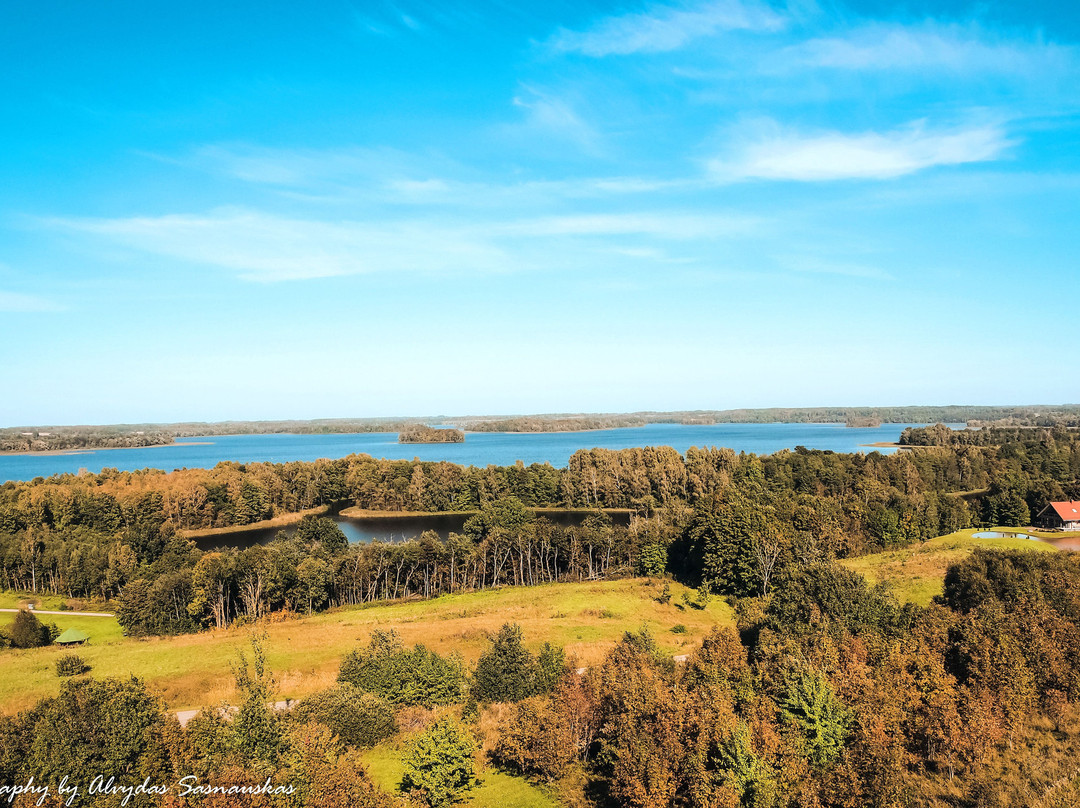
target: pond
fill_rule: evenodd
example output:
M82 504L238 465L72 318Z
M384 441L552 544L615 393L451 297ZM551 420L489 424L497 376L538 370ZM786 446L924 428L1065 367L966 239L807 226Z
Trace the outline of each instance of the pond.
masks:
M338 513L328 514L337 524L351 544L373 542L400 542L415 538L429 529L445 540L451 532L461 533L467 520L474 512L423 514L397 514L389 512L375 516L348 517ZM245 548L258 544L266 544L282 533L289 535L297 530L294 524L289 526L225 532L200 536L194 539L198 547L203 551L221 547ZM564 509L545 509L536 515L562 527L579 526L592 511ZM629 512L612 510L609 514L615 524L629 525Z
M1019 532L982 531L973 533L971 537L980 539L991 538L1017 538L1038 541L1043 540L1038 537Z

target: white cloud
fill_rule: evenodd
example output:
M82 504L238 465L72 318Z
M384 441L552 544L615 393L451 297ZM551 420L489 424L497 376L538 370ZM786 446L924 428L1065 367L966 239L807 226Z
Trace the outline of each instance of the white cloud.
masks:
M204 170L251 183L292 187L377 177L421 170L422 161L393 149L373 149L353 148L330 150L308 149L277 149L238 144L205 145L184 161Z
M245 280L260 282L288 281L373 273L438 273L471 274L597 268L597 257L583 248L585 238L591 250L599 243L633 251L638 260L657 256L652 241L679 242L708 251L719 241L752 236L760 232L759 220L748 216L669 211L513 218L494 214L465 222L430 216L398 221L318 221L285 218L251 210L218 210L207 214L111 219L66 219L46 221L46 225L82 234L144 254L227 270Z
M839 37L815 38L791 47L776 57L776 61L789 68L818 67L854 70L914 70L937 69L957 73L991 73L1022 74L1042 76L1069 70L1076 62L1075 49L1041 41L1008 40L1000 41L973 25L944 25L928 22L919 26L878 23L866 25Z
M580 116L568 100L532 87L522 87L523 92L513 98L512 104L527 111L527 119L524 125L534 134L546 139L553 137L572 142L585 151L597 152L600 140L598 132ZM511 126L506 128L517 138L521 138L522 126Z
M981 162L999 159L1013 143L998 126L984 126L946 131L927 131L920 123L904 129L882 134L872 132L856 134L829 132L820 134L774 133L749 139L735 148L730 156L714 159L708 165L714 179L727 182L754 179L813 181L852 179L890 179L936 166Z
M594 57L640 53L668 52L679 49L692 40L728 30L774 30L783 26L785 20L770 9L757 3L734 0L712 0L683 6L657 5L644 12L608 17L586 31L559 30L549 41L549 46L558 51L575 52Z
M469 237L457 229L423 222L328 222L284 218L257 212L224 210L205 215L176 215L114 219L72 219L51 221L53 225L102 237L112 242L139 251L235 271L243 279L257 281L283 281L388 271L493 271L501 268L506 261L502 252L489 243Z

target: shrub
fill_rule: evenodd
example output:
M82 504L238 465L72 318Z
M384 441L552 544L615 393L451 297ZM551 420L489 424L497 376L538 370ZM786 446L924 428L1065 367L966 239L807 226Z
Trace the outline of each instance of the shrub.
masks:
M671 633L676 634L687 634L689 629L683 624L677 624L670 629Z
M91 667L79 656L72 653L64 654L57 658L56 663L56 667L57 675L61 677L76 676L88 672Z
M367 648L352 651L343 658L337 681L350 684L363 691L380 695L394 705L409 705L422 704L428 706L456 703L459 699L465 686L465 673L459 659L442 657L419 644L411 650L405 649L395 633L375 630Z
M520 625L507 623L503 625L498 633L492 640L492 645L478 660L473 679L472 694L478 702L516 702L534 694L537 688L538 666L535 658L523 645Z
M556 686L566 670L567 664L564 649L546 642L542 646L537 657L537 666L534 690L536 695L551 692Z
M358 747L373 746L396 732L397 728L393 707L385 698L361 691L352 684L340 683L307 698L300 702L292 712L292 716L301 722L314 721L329 727L346 744Z
M472 788L475 782L475 764L473 756L476 751L476 743L468 729L452 718L446 718L436 723L428 730L418 735L409 743L404 757L405 771L402 781L402 788L417 792L422 799L433 808L441 808L459 800L464 793Z
M8 633L11 645L16 648L29 648L45 646L51 643L53 637L48 627L44 626L35 615L26 610L20 610L16 615Z

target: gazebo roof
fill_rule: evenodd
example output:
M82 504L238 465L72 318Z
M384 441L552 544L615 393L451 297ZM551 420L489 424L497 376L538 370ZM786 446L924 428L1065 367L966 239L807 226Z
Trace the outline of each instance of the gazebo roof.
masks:
M60 635L55 641L56 644L65 644L83 642L89 639L89 634L77 629L69 628Z

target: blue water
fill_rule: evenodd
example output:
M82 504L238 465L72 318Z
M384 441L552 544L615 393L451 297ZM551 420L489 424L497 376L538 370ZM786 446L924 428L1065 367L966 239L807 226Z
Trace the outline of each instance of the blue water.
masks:
M972 538L1016 538L1040 541L1038 537L1033 536L1020 532L1007 532L987 531L977 532L972 534Z
M23 480L60 473L97 472L106 467L133 470L150 467L169 471L179 468L209 468L222 461L251 462L309 461L321 458L340 458L352 453L367 453L377 458L443 460L465 465L511 465L520 460L526 464L546 462L562 468L576 450L597 447L616 449L650 446L670 446L683 453L691 446L714 446L761 454L798 446L840 452L872 451L893 452L891 448L871 449L860 444L896 441L907 424L887 424L876 428L856 429L840 424L771 423L698 425L654 424L641 427L566 433L467 433L465 443L419 444L398 444L396 433L331 434L309 435L283 434L239 435L181 439L171 446L77 452L49 455L0 455L0 481Z

